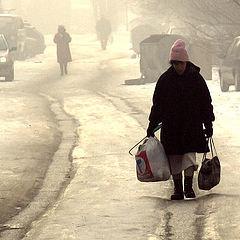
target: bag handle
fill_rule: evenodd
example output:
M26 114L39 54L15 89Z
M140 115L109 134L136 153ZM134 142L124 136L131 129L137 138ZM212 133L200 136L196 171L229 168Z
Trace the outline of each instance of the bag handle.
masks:
M218 155L216 150L214 142L212 136L210 139L211 149L212 147L213 146L216 156Z
M214 155L214 151L216 156L218 155L216 150L214 142L212 137L211 137L207 139L205 150L204 152L202 161L206 158L207 152L207 147L209 144L210 142L210 151L213 159L214 156L213 153Z
M207 138L207 139L204 151L202 161L206 158L207 152L207 148L209 144L209 138Z
M143 138L130 149L129 152L129 153L132 157L134 155L130 152L137 146L139 145L137 144L140 144L143 140L147 138L147 136L146 136ZM154 132L158 131L162 126L162 123L161 123L156 127L154 128Z
M133 155L131 152L133 149L145 139L148 137L146 136L143 138L130 149L129 152L129 153L132 157Z

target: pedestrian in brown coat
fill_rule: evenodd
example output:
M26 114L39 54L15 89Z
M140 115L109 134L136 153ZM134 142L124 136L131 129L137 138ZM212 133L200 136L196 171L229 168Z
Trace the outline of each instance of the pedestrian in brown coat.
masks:
M65 70L65 74L68 74L67 67L68 62L71 62L72 60L69 44L71 41L72 40L70 36L66 31L65 27L61 25L58 26L58 31L55 35L53 40L57 45L57 60L60 66L61 74L62 75L63 75Z

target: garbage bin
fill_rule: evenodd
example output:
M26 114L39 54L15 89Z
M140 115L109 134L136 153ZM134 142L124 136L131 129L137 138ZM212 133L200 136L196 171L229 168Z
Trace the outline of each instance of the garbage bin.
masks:
M151 35L152 34L156 34L157 32L157 30L152 26L148 24L144 24L146 25L139 25L135 27L131 30L131 37L132 49L138 56L140 52L140 42Z
M175 34L154 34L140 42L140 66L141 78L145 79L144 80L143 83L150 82L148 83L157 81L160 75L167 70L170 65L169 64L169 54L171 47L175 41L179 39L183 39L184 40L186 44L186 48L188 48L188 41L183 36Z

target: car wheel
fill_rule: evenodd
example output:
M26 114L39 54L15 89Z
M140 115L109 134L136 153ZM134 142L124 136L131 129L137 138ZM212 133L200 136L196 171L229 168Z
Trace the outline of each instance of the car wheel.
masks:
M236 91L240 91L240 74L238 71L235 75L235 89Z
M13 81L14 79L14 69L13 66L10 72L6 77L5 75L5 81Z
M229 89L229 84L227 84L224 80L223 76L222 76L221 72L219 72L220 80L220 87L222 92L227 92Z

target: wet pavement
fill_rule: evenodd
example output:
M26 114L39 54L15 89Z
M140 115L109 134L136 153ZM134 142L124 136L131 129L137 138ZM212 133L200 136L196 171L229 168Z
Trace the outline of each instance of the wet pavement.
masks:
M2 183L0 187L0 238L3 239L19 239L22 234L26 232L26 228L53 203L64 187L64 185L70 178L69 174L71 171L71 152L76 138L75 123L72 118L66 115L58 102L48 96L43 94L40 90L43 85L51 79L53 82L56 75L54 67L56 64L55 59L42 59L40 56L25 62L16 62L15 67L15 71L16 79L12 82L0 81L1 112L0 143L0 157L1 169L0 178ZM10 233L15 233L12 238ZM52 167L52 173L49 173Z

